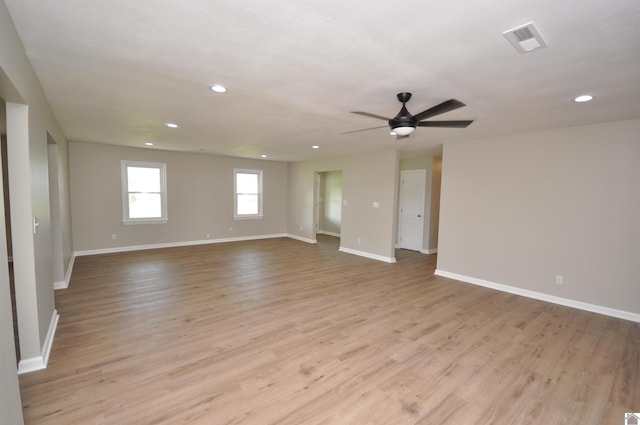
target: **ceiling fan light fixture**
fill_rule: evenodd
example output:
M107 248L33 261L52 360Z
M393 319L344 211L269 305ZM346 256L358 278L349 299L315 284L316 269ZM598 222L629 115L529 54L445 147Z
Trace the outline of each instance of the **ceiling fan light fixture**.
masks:
M403 137L411 134L415 131L415 127L409 126L400 126L402 127L397 127L392 129L391 135L395 135Z

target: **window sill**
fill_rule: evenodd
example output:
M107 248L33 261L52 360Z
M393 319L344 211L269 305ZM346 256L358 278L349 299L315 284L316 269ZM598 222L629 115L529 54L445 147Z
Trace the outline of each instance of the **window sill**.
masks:
M128 225L149 224L165 224L169 221L168 220L167 218L146 218L142 219L124 219L123 222L124 225Z
M237 216L237 215L233 217L236 220L246 220L259 219L263 219L263 216L261 215L243 216Z

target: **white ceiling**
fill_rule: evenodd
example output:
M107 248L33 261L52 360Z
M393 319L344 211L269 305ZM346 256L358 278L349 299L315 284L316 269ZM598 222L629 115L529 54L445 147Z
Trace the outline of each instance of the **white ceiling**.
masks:
M145 141L152 141L156 148L259 158L264 153L271 159L288 161L351 154L397 146L405 155L439 148L443 143L532 130L640 117L640 0L418 0L390 1L334 0L227 0L5 0L29 56L62 128L70 140L143 147ZM414 114L452 97L468 106L442 115L438 119L475 119L467 129L418 128L410 138L396 141L385 128L350 134L341 132L384 125L384 121L349 113L357 110L392 117L401 109L395 95L404 90L414 94L407 108ZM533 20L549 47L526 54L518 54L501 32ZM571 100L582 93L593 94L593 102L578 105ZM207 89L211 83L223 83L230 91L218 95ZM167 129L166 122L178 122L179 129Z

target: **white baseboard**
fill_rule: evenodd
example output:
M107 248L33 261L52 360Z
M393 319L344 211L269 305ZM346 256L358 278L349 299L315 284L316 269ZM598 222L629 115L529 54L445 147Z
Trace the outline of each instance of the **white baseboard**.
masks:
M74 256L83 256L101 254L115 253L165 248L179 247L196 245L209 244L243 241L287 237L293 237L290 235L282 233L283 234L274 234L238 237L200 240L192 241L176 242L153 244L118 247L102 249L78 251L74 252Z
M596 313L640 323L640 314L635 313L592 304L565 298L559 297L552 295L488 281L472 277L436 269L435 274L439 276L445 277L464 282L526 297L556 304Z
M423 248L415 252L419 252L425 254L433 254L438 252L437 248L435 249L428 249L428 250ZM395 247L397 249L405 249L398 244L396 244Z
M75 260L75 255L72 254L71 258L70 259L65 276L65 280L64 281L56 282L53 283L54 290L68 289L69 285L72 271Z
M47 366L59 318L58 312L54 309L47 334L42 348L40 356L25 359L21 359L18 365L18 374L23 374L39 370L45 369Z
M341 237L341 234L339 233L332 232L320 230L316 232L319 234L322 234L331 236L336 237Z
M286 234L286 237L304 242L312 244L317 244L317 240L315 239L311 239L302 237L297 235L291 234Z
M355 250L348 248L340 246L339 251L363 257L372 259L389 263L395 263L397 258L393 257L386 257L362 251Z

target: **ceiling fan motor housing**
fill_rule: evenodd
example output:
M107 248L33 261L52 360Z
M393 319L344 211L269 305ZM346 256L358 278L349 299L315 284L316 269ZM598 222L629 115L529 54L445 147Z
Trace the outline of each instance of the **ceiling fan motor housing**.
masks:
M397 115L392 119L388 121L389 125L392 130L399 127L411 127L415 128L417 126L417 122L409 112L407 109L405 104L409 101L412 95L411 93L404 92L396 94L398 99L403 105L401 109Z

